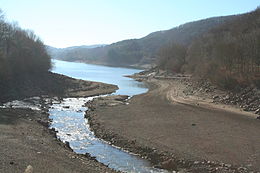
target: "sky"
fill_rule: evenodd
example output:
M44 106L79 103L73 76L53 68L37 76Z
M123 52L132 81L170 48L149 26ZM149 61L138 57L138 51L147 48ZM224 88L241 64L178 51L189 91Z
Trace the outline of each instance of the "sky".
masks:
M7 19L12 22L16 22L23 28L33 30L42 40L47 45L62 48L71 46L101 44L109 44L126 39L140 38L145 36L152 32L170 29L184 23L211 17L245 13L256 9L260 4L260 0L169 0L0 0L0 7L4 12Z

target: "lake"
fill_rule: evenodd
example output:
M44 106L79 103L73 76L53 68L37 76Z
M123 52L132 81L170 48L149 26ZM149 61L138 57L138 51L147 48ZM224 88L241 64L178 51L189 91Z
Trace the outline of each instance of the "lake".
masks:
M52 71L56 73L62 74L75 78L85 80L95 81L100 82L117 85L119 88L116 92L115 94L127 95L131 96L147 92L148 90L146 86L141 82L139 82L127 77L124 77L124 75L129 75L140 72L141 70L127 68L111 67L96 65L86 64L82 63L68 62L57 60L53 60L54 67Z

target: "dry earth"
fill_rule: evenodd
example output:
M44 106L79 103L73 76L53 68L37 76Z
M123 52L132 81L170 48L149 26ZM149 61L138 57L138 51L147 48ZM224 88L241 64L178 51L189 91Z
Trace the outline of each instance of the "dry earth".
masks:
M92 109L88 111L87 117L90 119L91 125L97 135L117 145L147 157L153 162L161 167L178 170L184 170L188 172L239 172L260 171L260 121L256 119L254 114L249 114L233 108L227 110L220 105L214 105L211 100L207 100L207 97L185 97L183 94L183 84L178 79L164 80L151 79L147 82L153 87L148 93L136 96L130 99L127 104L123 102L114 106L103 104L99 104L99 98L90 103Z
M0 109L0 159L0 173L23 173L27 168L31 167L35 173L59 173L100 172L114 172L105 166L84 156L78 155L74 153L64 144L56 139L55 132L51 132L46 126L48 123L48 115L29 110L13 109Z
M0 173L22 173L24 172L29 173L33 172L38 173L80 173L84 172L95 173L115 172L87 155L85 156L76 154L64 144L56 138L55 134L56 133L48 129L48 125L49 121L47 111L45 106L45 111L34 111L27 109L4 109L0 108ZM49 79L48 83L53 83L50 87L55 87L50 94L51 96L68 97L83 97L109 93L114 92L117 87L113 85L106 84L73 79L68 77L56 74L52 76L55 80ZM46 94L46 92L41 92L35 91L32 95ZM63 87L62 92L59 92L59 87ZM22 98L18 94L17 98Z

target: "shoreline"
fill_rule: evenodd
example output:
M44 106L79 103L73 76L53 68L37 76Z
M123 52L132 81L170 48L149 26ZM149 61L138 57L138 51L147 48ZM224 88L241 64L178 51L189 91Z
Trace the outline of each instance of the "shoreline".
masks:
M235 101L231 98L226 104L222 102L225 101L225 97L229 97L230 92L226 90L222 90L217 88L217 87L210 84L211 86L204 88L200 86L194 86L196 87L200 87L200 89L194 89L193 82L191 76L179 76L175 77L170 75L171 76L157 76L149 75L149 71L143 71L144 75L135 74L133 75L128 75L126 76L141 82L147 83L147 85L157 85L159 88L161 82L168 86L178 84L174 87L168 89L167 94L167 100L177 103L191 105L199 106L205 108L209 108L219 110L229 111L231 112L243 114L250 117L255 118L260 118L260 107L255 111L245 109L242 104L236 103L238 104L231 103ZM249 101L251 101L252 98L249 98ZM174 81L180 81L175 83ZM224 100L218 100L222 98ZM144 73L148 73L148 75L146 74ZM259 91L257 94L259 95ZM243 95L240 96L243 97Z
M87 155L82 155L74 153L67 144L62 142L56 137L56 133L53 129L49 129L49 122L48 105L41 105L42 109L39 111L27 109L9 108L0 109L0 128L1 132L0 139L0 146L3 150L0 150L0 160L1 164L0 168L0 172L12 173L13 172L25 172L26 169L35 172L68 172L66 173L75 172L107 172L109 173L116 172L105 165L96 161L95 159ZM69 84L69 87L65 88L63 93L57 92L55 90L47 96L44 94L43 98L48 98L55 97L59 99L67 97L81 97L94 96L102 94L108 94L114 92L118 87L114 85L106 84L98 82L85 81L72 78L57 74L53 74L53 78L58 80L49 79L55 83L51 86L57 87ZM35 91L32 96L36 96L42 92ZM41 97L39 97L39 102L42 102ZM50 105L53 99L50 99ZM18 99L23 97L18 96Z
M190 102L186 103L187 100L172 99L176 94L180 94L180 90L173 92L174 87L171 83L166 85L162 80L153 80L146 82L150 85L148 93L135 96L126 102L122 101L121 103L110 105L111 99L108 98L108 103L103 103L96 99L95 99L87 105L93 108L86 111L86 117L89 121L91 129L94 131L95 135L109 142L114 145L122 148L146 158L152 162L154 166L170 170L199 172L203 171L210 172L231 172L235 171L246 172L250 170L256 171L260 169L257 165L260 161L258 155L253 163L246 163L242 165L238 164L240 161L233 160L231 163L220 159L225 157L218 156L214 160L214 152L209 158L207 154L203 157L198 153L193 153L185 152L186 154L174 151L179 147L174 145L176 148L172 148L171 145L160 144L160 141L153 142L152 138L154 133L150 127L142 123L135 121L140 118L136 115L141 114L141 118L144 118L146 122L153 124L156 126L167 123L167 121L158 123L153 122L149 122L150 116L148 112L154 104L144 103L148 99L157 104L160 104L155 100L158 99L163 102L162 106L167 110L161 110L160 114L163 115L168 111L170 111L169 107L181 107L181 115L182 111L186 112L186 108L197 111L201 111L208 110L214 114L214 118L218 121L225 121L220 118L226 118L232 121L248 122L255 121L254 124L258 123L254 116L249 113L250 116L244 116L246 113L235 110L235 107L228 110L220 106L220 108L212 106L216 103L210 103L209 105L201 103L197 104L198 100L195 99ZM215 116L216 112L226 114L219 118ZM210 127L203 125L202 130L211 131ZM148 132L142 133L142 127L143 126L148 129ZM167 128L162 127L158 130L167 131ZM225 149L225 146L219 144L220 149ZM156 113L151 119L157 120ZM192 123L191 126L197 126L197 123ZM159 134L158 137L163 136L165 134ZM224 124L224 128L230 128ZM208 116L205 112L203 116ZM202 123L204 119L199 119ZM132 130L129 128L126 126L131 126ZM171 127L173 131L176 128ZM254 128L258 128L256 124ZM239 159L243 160L243 156ZM156 109L161 109L160 106ZM239 115L237 120L236 115ZM182 138L180 135L178 138ZM210 136L206 138L212 138ZM199 143L205 143L201 141ZM260 154L258 152L254 154ZM258 137L260 136L255 133ZM137 109L142 109L138 111ZM254 145L259 145L255 143ZM211 125L218 126L213 124Z
M49 72L40 76L35 75L31 75L25 76L18 81L12 81L6 84L0 83L1 90L0 93L0 104L10 101L19 99L19 100L31 97L38 96L61 97L82 97L93 96L103 94L111 93L118 89L116 85L101 83L102 82L87 81L79 79L75 79L58 73Z
M213 109L226 111L234 113L242 114L249 117L256 119L259 115L249 111L245 111L241 108L237 107L239 106L229 104L225 104L218 102L214 102L214 99L211 98L214 97L210 92L209 94L210 96L202 97L203 93L198 94L197 96L191 95L185 95L184 93L184 89L185 87L182 82L177 82L173 84L171 83L174 81L168 81L164 79L163 78L165 84L170 86L176 84L176 83L180 84L180 86L173 88L169 89L169 91L167 93L167 99L173 103L186 104L186 105L197 106L208 109ZM153 81L143 81L146 82L154 84L159 82ZM154 79L157 80L159 79ZM174 79L177 80L179 79Z

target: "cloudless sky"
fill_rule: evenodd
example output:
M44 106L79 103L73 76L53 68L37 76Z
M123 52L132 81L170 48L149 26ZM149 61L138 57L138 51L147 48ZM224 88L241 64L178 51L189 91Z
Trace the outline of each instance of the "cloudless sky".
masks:
M0 7L4 12L8 21L17 21L20 26L25 29L31 29L43 40L45 44L57 47L64 47L80 45L104 44L108 44L126 39L139 38L143 37L155 31L170 29L181 24L192 21L215 16L220 16L243 13L251 11L257 8L260 4L260 0L0 0Z

